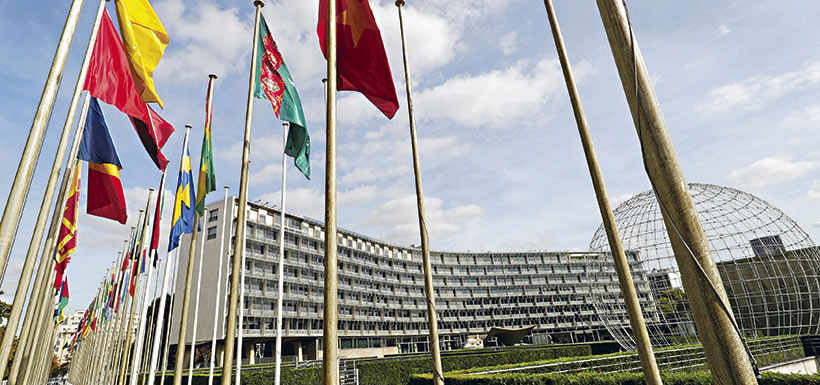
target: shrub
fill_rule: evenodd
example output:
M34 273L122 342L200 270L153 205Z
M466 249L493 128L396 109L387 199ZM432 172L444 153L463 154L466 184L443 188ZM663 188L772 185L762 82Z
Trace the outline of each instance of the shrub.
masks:
M449 385L645 385L642 373L604 373L582 372L570 375L553 373L547 374L502 373L481 375L449 374L445 375L445 382ZM707 371L697 371L695 372L662 372L661 376L664 385L712 385L711 374ZM770 373L762 373L759 385L820 385L820 375L805 375ZM422 375L413 375L410 380L409 385L427 385L432 384L432 377L429 373Z
M563 357L582 356L589 355L592 349L587 345L573 345L569 346L536 348L532 349L512 349L480 354L450 355L442 357L443 372L447 372L491 365L500 365L521 362L529 362ZM411 374L432 373L432 360L428 357L412 359L360 362L355 365L359 371L360 385L407 385Z

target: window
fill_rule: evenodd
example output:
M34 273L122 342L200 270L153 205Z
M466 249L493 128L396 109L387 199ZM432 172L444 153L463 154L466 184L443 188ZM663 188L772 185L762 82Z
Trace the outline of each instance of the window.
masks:
M208 223L216 221L218 218L218 209L213 209L215 210L209 211L209 216Z
M213 227L209 227L207 231L207 240L215 239L217 235L217 230L216 226L211 226Z

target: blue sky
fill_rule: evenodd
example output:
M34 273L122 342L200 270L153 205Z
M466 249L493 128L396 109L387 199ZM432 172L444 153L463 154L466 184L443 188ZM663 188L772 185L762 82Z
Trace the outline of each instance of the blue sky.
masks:
M561 250L586 248L600 220L542 3L530 1L458 0L413 0L404 7L432 248L448 250ZM820 236L820 51L814 49L820 3L810 1L770 3L742 1L635 2L629 2L634 28L687 180L739 188L772 203L794 219L816 240ZM155 73L156 88L166 105L161 114L178 129L163 151L170 160L168 190L174 189L185 123L193 124L190 149L196 166L202 134L207 74L217 73L213 129L217 181L237 195L254 10L251 1L157 1L152 2L172 40ZM397 14L393 1L371 0L385 43L402 108L391 122L358 94L340 93L339 107L338 170L340 227L400 244L419 244ZM595 2L556 1L555 6L611 199L617 203L648 188L635 133ZM0 195L6 198L69 6L69 1L42 3L0 0L0 81L5 91L0 94L0 163ZM288 209L295 214L323 219L324 152L323 61L315 32L318 1L271 1L262 10L301 94L311 136L313 181L307 181L290 165L288 169ZM143 207L147 188L158 186L159 176L124 115L106 105L104 111L124 168L121 174L131 215L127 226L81 214L77 251L69 268L72 309L84 308ZM97 1L86 1L23 220L2 287L7 299L14 291L54 151L91 28ZM280 193L282 130L267 101L258 100L254 111L250 199L278 205ZM221 188L208 201L221 199ZM167 230L169 212L162 223Z

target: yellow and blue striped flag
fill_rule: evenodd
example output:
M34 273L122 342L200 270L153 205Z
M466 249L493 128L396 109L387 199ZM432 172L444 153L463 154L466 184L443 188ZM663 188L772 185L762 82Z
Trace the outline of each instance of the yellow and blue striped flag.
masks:
M192 233L194 229L195 199L195 192L193 182L190 157L188 147L186 142L181 162L173 212L169 245L169 252L178 247L181 235L185 233Z

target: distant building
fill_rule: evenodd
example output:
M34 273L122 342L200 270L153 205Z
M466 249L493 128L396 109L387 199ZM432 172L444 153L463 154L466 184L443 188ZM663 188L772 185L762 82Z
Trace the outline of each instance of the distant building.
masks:
M603 252L431 252L440 337L443 349L461 349L471 336L486 334L492 327L519 328L536 325L525 341L549 341L562 342L591 341L611 338L595 309L596 302L620 302L620 289L612 257ZM338 239L339 319L340 357L377 356L402 352L425 351L429 349L421 254L420 249L392 244L339 228ZM311 219L287 215L285 238L283 354L289 360L318 359L321 355L323 320L323 282L324 232L322 223ZM248 208L244 317L243 358L256 363L272 360L275 332L280 213L269 207L249 202ZM203 231L205 245L197 335L198 344L210 344L213 327L213 314L217 314L218 358L222 352L237 208L237 199L230 198L230 216L222 213L223 202L210 203ZM637 252L627 252L628 257L645 311L654 312L648 281ZM186 235L181 246L176 286L180 291L185 282L190 237ZM174 302L170 335L172 344L178 340L182 300ZM227 228L222 279L216 283L220 242L224 224ZM613 315L627 323L625 311ZM187 324L193 325L193 300ZM186 337L190 342L192 331L190 325ZM196 284L191 294L196 297Z
M57 328L57 339L54 346L54 353L57 357L58 362L61 364L67 362L70 357L68 349L70 343L84 315L84 311L80 310L69 315Z

